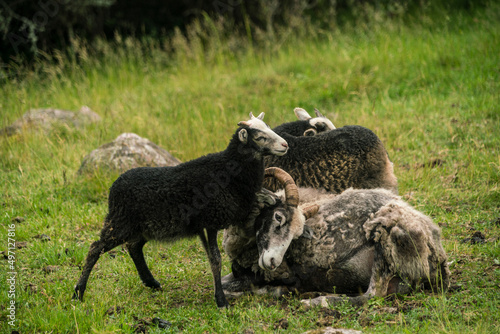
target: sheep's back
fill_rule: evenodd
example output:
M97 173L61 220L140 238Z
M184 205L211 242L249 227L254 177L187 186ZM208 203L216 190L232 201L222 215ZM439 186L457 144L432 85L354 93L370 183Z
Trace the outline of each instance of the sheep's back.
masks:
M305 187L322 188L335 193L339 193L350 187L367 189L381 187L392 190L397 192L397 181L393 173L392 164L380 139L369 129L359 126L346 126L311 137L299 137L284 135L290 147L289 152L282 157L268 156L265 161L266 167L280 167L289 173L299 187ZM265 187L273 191L281 187L276 180L270 179L265 181Z
M244 178L244 173L231 171L226 165L227 161L203 157L174 167L143 167L130 170L121 175L112 185L109 195L109 211L107 220L123 229L133 225L136 233L141 233L151 239L163 240L174 239L198 234L203 228L223 229L233 222L242 221L251 210L256 190L245 182L238 182L238 178ZM230 182L223 182L216 177L218 173L226 173L229 177Z
M335 264L340 264L348 260L357 252L367 246L364 227L365 222L382 207L390 201L399 198L388 191L383 189L366 190L348 189L321 206L317 214L305 222L313 232L315 238L309 239L303 237L293 241L287 253L288 257L302 263L322 268L328 268Z

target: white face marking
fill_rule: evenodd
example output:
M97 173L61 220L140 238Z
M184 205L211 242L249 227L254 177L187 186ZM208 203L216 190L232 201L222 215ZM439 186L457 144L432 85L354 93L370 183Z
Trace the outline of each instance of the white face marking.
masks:
M313 118L307 113L307 111L302 108L295 108L294 111L295 114L299 120L308 121L309 121L309 124L317 129L316 126L319 123L323 123L323 125L327 128L325 129L318 129L322 131L319 132L321 132L335 129L336 128L330 120L322 115L317 110L316 113L317 117Z
M258 130L255 135L253 139L255 143L259 146L263 148L267 148L271 154L275 155L280 156L284 155L288 149L288 145L286 141L278 135L263 121L264 113L262 113L257 117L255 117L250 113L251 119L243 123L249 127L249 128Z
M259 258L259 267L265 270L273 271L277 269L281 264L285 253L288 248L289 244L287 245L283 244L279 246L275 246L272 248L263 252Z
M310 124L315 127L317 123L323 123L327 128L328 129L324 131L332 130L336 129L336 128L330 120L325 117L317 117L310 120Z
M259 266L263 269L273 271L281 265L285 254L293 239L295 239L302 235L304 230L305 218L301 211L295 208L291 221L287 223L285 216L276 212L273 217L273 224L277 226L282 226L285 224L290 224L289 229L285 235L280 235L278 232L274 233L275 229L270 231L268 237L269 240L267 249L262 250L259 259ZM259 236L257 233L257 239Z

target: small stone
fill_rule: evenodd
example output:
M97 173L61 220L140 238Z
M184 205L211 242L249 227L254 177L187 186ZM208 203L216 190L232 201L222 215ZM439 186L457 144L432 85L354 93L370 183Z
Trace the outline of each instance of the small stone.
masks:
M311 299L306 299L301 301L302 304L307 307L316 307L314 306L328 307L329 305L326 297L325 296L321 296Z
M15 223L21 223L25 221L25 218L20 216L19 216L12 218L12 220L11 221Z

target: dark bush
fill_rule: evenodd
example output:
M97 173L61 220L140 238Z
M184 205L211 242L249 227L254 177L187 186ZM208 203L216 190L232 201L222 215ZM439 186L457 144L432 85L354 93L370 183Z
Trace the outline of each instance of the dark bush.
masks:
M248 34L248 26L269 32L278 27L288 26L291 15L306 17L318 26L327 26L338 25L367 14L363 9L368 6L385 12L389 15L403 15L416 9L432 10L436 8L470 10L477 6L484 6L489 0L442 0L438 1L422 0L266 0L253 1L233 0L186 0L180 1L166 0L0 0L0 56L5 61L14 56L32 57L39 51L48 52L55 48L62 49L69 45L72 38L76 36L88 40L98 37L110 37L117 32L124 35L159 37L169 35L175 26L183 29L195 18L206 15L212 18L223 16L234 23L235 31Z

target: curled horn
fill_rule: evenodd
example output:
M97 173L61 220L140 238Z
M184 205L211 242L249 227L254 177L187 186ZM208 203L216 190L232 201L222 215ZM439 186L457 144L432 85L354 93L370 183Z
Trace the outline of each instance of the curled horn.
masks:
M310 218L315 215L318 211L319 209L319 205L315 204L312 205L307 207L302 210L306 220Z
M283 186L285 190L286 203L293 207L297 207L299 203L299 196L297 187L292 177L288 173L281 169L276 167L270 167L265 170L265 177L273 177L277 179Z

